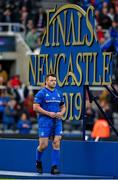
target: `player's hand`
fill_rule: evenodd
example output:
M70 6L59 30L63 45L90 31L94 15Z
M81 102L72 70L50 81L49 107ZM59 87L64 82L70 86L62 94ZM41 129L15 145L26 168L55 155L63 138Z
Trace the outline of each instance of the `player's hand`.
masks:
M61 112L57 112L56 114L56 118L59 119L61 119L63 116Z
M56 118L56 113L54 112L49 112L49 116L52 118Z

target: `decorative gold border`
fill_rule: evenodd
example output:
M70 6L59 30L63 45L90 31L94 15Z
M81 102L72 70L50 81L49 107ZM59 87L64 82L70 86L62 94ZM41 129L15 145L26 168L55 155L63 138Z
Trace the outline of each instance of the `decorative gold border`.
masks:
M69 9L74 9L78 11L85 16L86 16L86 12L79 6L74 4L67 4L59 8L55 14L54 14L49 23L49 27L53 21L58 14L64 10ZM43 40L46 34L46 28L44 32L44 33L41 44L42 45ZM54 7L53 11L57 10L55 8Z

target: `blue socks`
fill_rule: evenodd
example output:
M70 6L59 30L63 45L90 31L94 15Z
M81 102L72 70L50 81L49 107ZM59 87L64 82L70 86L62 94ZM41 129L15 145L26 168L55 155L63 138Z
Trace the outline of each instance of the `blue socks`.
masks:
M58 166L60 162L60 149L53 149L52 152L52 166L57 165ZM43 152L40 152L37 148L36 153L36 161L40 162L42 157Z
M58 166L60 162L60 149L53 149L52 152L52 166L57 165Z
M43 152L40 152L37 148L36 153L36 161L39 161L40 163L41 159Z

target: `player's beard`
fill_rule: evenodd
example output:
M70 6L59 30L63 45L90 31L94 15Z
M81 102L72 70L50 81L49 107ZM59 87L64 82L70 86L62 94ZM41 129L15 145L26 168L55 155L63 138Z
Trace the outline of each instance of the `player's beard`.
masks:
M55 85L50 85L49 88L53 90L54 88L55 90L56 85L54 84Z

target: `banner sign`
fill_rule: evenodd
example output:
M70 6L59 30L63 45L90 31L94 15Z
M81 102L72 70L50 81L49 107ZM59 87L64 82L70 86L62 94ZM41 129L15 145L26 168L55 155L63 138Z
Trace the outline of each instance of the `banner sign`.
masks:
M78 120L81 118L82 112L83 100L84 92L83 94L84 85L91 85L95 86L100 84L101 86L111 84L112 68L112 60L111 53L105 52L101 52L100 46L97 40L97 37L94 25L94 8L90 5L86 11L85 11L79 6L72 4L68 4L61 7L57 10L53 9L47 11L47 24L45 32L42 41L40 53L39 55L32 55L29 64L29 81L30 85L35 86L42 86L45 80L45 76L50 73L55 73L57 78L57 85L59 89L63 92L65 99L67 110L65 114L64 119L74 120Z

